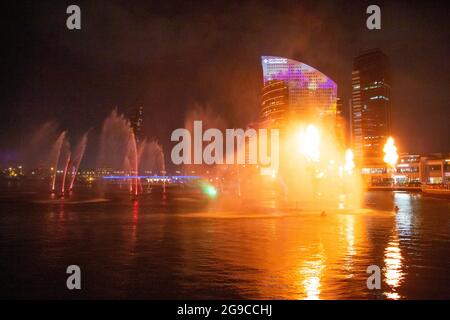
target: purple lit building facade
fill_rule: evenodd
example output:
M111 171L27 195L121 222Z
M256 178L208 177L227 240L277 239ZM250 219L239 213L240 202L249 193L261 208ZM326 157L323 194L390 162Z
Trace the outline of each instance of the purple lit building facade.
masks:
M261 126L275 126L282 125L288 119L311 120L324 119L328 118L334 120L336 115L337 87L336 83L330 78L314 68L306 64L293 60L281 57L269 56L261 56L263 72L264 86L262 91Z

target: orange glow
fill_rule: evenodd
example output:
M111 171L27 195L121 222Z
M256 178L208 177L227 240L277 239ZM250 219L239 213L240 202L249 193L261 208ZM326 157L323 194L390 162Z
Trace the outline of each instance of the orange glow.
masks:
M319 300L321 291L321 280L323 272L325 268L323 256L319 255L315 260L308 260L304 262L304 268L300 271L304 277L303 283L305 295L305 300Z
M276 174L278 193L289 205L296 206L300 203L304 207L324 209L324 205L334 208L360 207L362 189L359 174L353 159L353 152L342 148L342 144L337 141L333 126L325 121L319 121L312 119L310 123L292 122L287 125L285 134L280 137L280 169ZM342 202L338 197L342 194L347 195ZM261 194L254 194L255 199ZM266 175L272 175L271 171Z
M394 143L394 139L391 137L389 137L383 149L383 151L385 154L384 158L384 162L388 164L393 167L394 167L397 162L399 157L397 153L397 148Z
M298 134L299 149L300 153L312 161L319 161L320 157L320 134L318 128L314 125L309 124L305 130L301 130Z
M344 168L347 172L348 174L352 174L354 167L355 169L354 157L353 153L351 149L347 149L346 153L345 154L345 163Z

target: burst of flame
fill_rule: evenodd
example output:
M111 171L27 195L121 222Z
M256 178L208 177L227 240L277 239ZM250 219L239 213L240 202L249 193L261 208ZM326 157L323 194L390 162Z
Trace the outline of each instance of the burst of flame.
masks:
M389 137L383 149L383 151L385 154L384 158L384 162L388 164L393 167L395 166L399 157L397 153L397 148L394 143L394 139L391 137Z
M318 161L320 157L320 152L319 148L320 144L320 135L319 131L317 127L313 125L309 125L305 130L301 130L298 137L299 141L300 148L300 152L309 159L313 161Z
M348 174L352 174L353 170L355 167L354 161L354 157L353 153L351 149L347 149L345 155L345 161L344 168L347 172Z

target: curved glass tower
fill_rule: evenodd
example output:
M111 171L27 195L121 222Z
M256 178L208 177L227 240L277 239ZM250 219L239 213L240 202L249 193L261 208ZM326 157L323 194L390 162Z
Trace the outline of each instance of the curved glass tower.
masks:
M288 110L289 105L288 100L289 95L288 92L288 88L286 84L283 80L269 80L264 86L262 90L261 97L261 109L260 118L262 122L267 121L276 126L279 126L284 120Z
M283 113L283 118L293 117L309 117L320 118L336 115L337 85L333 80L321 72L306 64L293 60L281 57L271 56L261 56L262 63L264 82L262 105L263 108L261 117L263 121L270 121L271 115L276 115L277 122L280 121L280 117ZM286 100L288 103L280 103L280 97L273 97L273 101L266 99L271 97L263 94L267 93L268 87L273 87L276 82L280 86L279 81L283 81L287 89L282 100ZM267 113L268 109L272 112ZM274 107L270 108L271 104Z

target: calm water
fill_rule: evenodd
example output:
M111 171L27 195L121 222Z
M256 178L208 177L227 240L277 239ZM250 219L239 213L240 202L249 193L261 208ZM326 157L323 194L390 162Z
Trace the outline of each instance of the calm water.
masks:
M92 203L79 201L75 198L69 203L35 202L43 196L19 188L3 187L0 202L0 293L3 298L183 298L318 299L418 299L450 299L450 204L448 200L431 199L412 193L371 192L365 195L365 209L354 211L331 211L323 218L318 212L265 210L221 211L211 209L204 203L170 195L163 201L159 195L148 196L137 203L127 197L109 196L112 201ZM80 265L82 272L82 291L66 290L66 267L71 264ZM366 287L366 267L374 264L381 267L383 281L381 290L369 291ZM395 204L401 208L397 215L392 211Z

